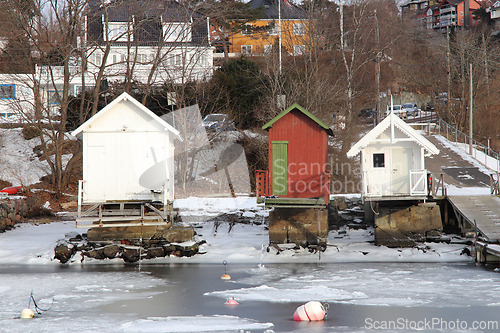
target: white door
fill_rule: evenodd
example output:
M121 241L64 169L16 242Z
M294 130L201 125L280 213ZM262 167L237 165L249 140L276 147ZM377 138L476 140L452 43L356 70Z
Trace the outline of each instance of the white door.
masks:
M393 148L391 152L392 154L392 162L391 166L392 176L392 181L391 186L393 194L410 194L410 171L413 167L413 149L409 148Z

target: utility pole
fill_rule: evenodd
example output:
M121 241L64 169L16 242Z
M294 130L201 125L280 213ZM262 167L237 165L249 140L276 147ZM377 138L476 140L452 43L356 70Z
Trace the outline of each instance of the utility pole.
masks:
M449 26L446 27L447 31L447 84L448 82L447 89L448 87L447 94L447 116L449 117L451 114L451 75L450 54L450 41L449 30ZM438 98L439 100L439 95Z
M473 78L472 63L470 63L470 95L469 116L469 126L470 146L470 152L469 150L470 155L472 155L473 147Z
M380 103L380 74L381 76L380 69L380 60L381 56L380 45L380 34L376 8L374 11L376 24L377 36L376 35L377 40L376 71L376 90L377 88L376 94L377 92L376 101L377 101L376 108L377 117L376 118L377 124L381 121L382 117Z
M282 69L282 35L281 16L281 1L283 0L278 0L278 17L279 33L278 37L279 41L279 74L281 77Z

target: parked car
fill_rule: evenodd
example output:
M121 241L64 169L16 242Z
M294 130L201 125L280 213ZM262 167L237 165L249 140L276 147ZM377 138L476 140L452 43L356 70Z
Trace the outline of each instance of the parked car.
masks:
M417 105L414 103L404 103L402 106L402 107L406 112L408 117L409 116L418 116L419 111Z
M392 111L396 114L400 115L404 110L403 111L402 105L393 105L392 107ZM386 115L389 115L391 111L391 107L390 104L387 108Z
M209 114L203 118L203 127L208 131L231 131L235 130L234 122L229 115L225 114Z

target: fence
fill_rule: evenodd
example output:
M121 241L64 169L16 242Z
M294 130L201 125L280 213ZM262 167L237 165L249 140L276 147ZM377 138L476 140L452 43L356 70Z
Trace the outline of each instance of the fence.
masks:
M451 125L440 119L437 119L436 123L437 123L436 129L440 135L445 136L449 142L460 148L470 154L472 144L472 152L471 156L486 167L495 172L498 176L500 169L500 154L490 148L471 138L466 134L458 130Z

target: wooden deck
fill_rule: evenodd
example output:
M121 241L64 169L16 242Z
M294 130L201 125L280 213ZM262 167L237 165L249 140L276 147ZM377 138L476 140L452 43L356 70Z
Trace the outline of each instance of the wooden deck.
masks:
M500 198L492 195L482 195L478 196L448 196L448 199L454 208L457 215L461 223L462 230L474 232L475 231L474 226L476 226L479 234L486 238L489 242L496 242L500 241ZM466 227L465 221L471 226Z

